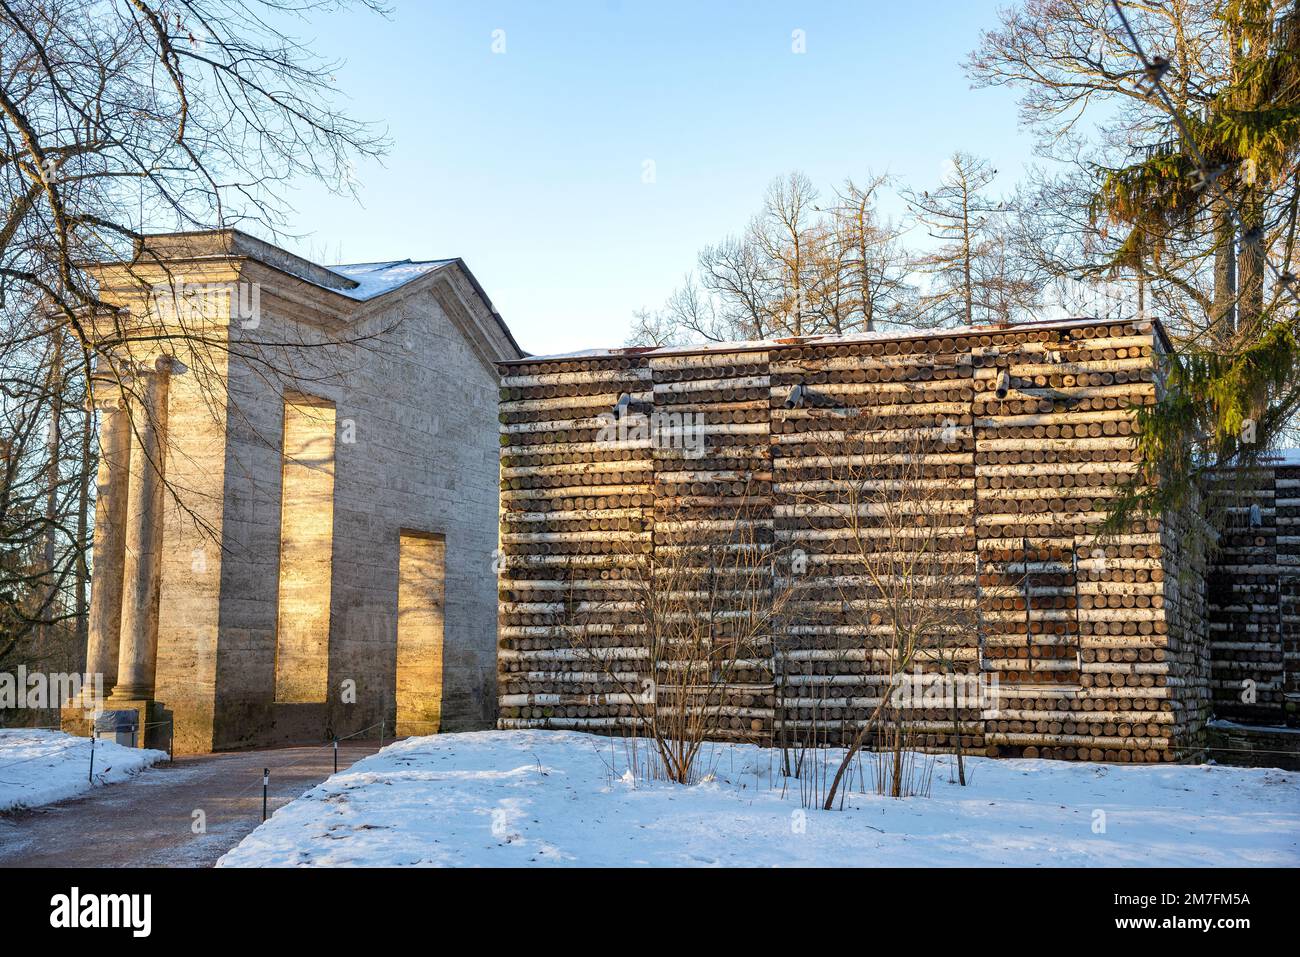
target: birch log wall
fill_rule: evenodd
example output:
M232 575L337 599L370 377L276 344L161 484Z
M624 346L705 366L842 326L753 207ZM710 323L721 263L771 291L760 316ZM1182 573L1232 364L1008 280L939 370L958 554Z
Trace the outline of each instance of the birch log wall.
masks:
M776 648L777 739L847 745L860 725L897 686L890 674L905 657L904 672L923 674L918 694L902 695L894 712L915 747L983 749L985 728L978 693L948 703L934 696L932 679L948 670L965 675L981 670L977 618L959 610L980 603L975 519L976 457L973 404L980 388L974 340L949 334L943 338L855 342L830 339L792 344L770 355L773 474L777 541L806 563L783 639ZM892 633L897 627L920 624L905 613L891 616L879 603L908 598L899 590L882 596L878 581L902 579L905 568L920 585L915 597L941 608L925 623L935 630L957 628L959 633L910 649ZM788 409L785 401L797 387L807 390L816 400ZM919 527L922 541L910 537Z
M1279 531L1278 544L1280 575L1280 615L1284 665L1283 718L1289 726L1300 722L1300 456L1293 456L1285 466L1279 466L1275 473L1275 520Z
M769 355L765 350L733 352L723 350L703 354L655 355L647 358L655 417L650 442L653 467L653 539L657 557L674 548L678 551L669 561L678 569L675 578L709 572L700 566L710 561L700 548L701 541L726 539L733 547L768 549L773 539L772 462ZM745 562L720 569L733 580L717 582L716 634L725 641L743 642L741 661L712 703L722 711L715 723L717 737L750 740L770 732L776 714L770 640L751 643L743 639L747 602L739 589L761 582L771 590L774 576L747 576ZM689 614L705 608L699 601L690 603ZM735 580L735 572L743 574L740 586Z
M589 629L611 658L623 657L633 677L645 669L637 654L641 641L639 624L616 612L632 588L635 547L652 548L655 475L650 438L602 439L603 420L623 394L638 402L653 402L652 372L645 358L636 356L561 362L528 363L505 369L502 391L500 618L497 636L501 727L555 726L607 731L631 724L631 706L617 700L623 686L576 647L571 627L557 620L570 597L615 611L597 614Z
M1217 557L1208 577L1211 671L1214 711L1218 717L1254 723L1277 724L1295 720L1300 694L1300 457L1266 459L1259 468L1230 470L1219 476L1218 487L1227 497L1228 526L1221 535Z
M960 552L951 587L973 597L978 623L948 651L948 668L996 680L996 699L959 711L918 709L906 718L921 747L961 747L988 755L1150 762L1197 756L1211 697L1203 577L1180 551L1182 516L1144 522L1111 539L1098 541L1107 502L1138 469L1133 407L1155 402L1167 340L1156 323L1074 320L891 337L819 337L698 349L618 350L504 363L501 402L502 549L499 660L501 726L611 731L635 726L634 710L620 698L618 685L575 646L566 612L575 594L589 601L601 644L635 675L645 668L641 627L625 613L630 545L644 554L672 546L680 525L663 517L687 501L707 523L739 495L758 493L766 504L745 518L771 530L775 547L797 546L806 557L809 580L839 580L846 574L842 530L795 493L828 478L827 417L817 408L785 408L794 386L817 392L820 405L873 411L893 430L945 429L945 447L925 459L952 499L948 545ZM719 736L771 741L820 729L820 742L843 743L866 717L879 694L880 629L847 598L828 601L813 588L801 597L764 659L738 675ZM703 414L704 449L683 452L642 433L608 438L609 414L624 394L630 412Z

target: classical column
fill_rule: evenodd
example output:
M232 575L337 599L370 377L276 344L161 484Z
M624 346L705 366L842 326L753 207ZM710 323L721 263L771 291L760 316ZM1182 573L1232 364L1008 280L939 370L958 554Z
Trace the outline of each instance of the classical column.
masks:
M122 604L125 534L131 430L129 417L124 407L116 398L96 401L94 407L99 414L99 441L100 455L97 475L91 599L89 612L86 671L92 676L101 674L105 693L110 692L117 678Z
M170 373L185 370L182 365L162 356L149 368L138 369L134 375L140 400L134 411L130 455L130 481L127 499L118 679L112 697L121 700L149 700L153 698L158 634L158 615L163 537L164 461L166 453L167 399Z

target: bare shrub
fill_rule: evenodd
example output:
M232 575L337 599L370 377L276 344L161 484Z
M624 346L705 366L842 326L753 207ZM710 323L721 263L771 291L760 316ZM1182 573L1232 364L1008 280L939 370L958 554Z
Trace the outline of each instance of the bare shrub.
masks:
M769 694L766 681L752 679L769 674L773 632L779 627L791 591L778 583L770 522L755 514L759 499L747 490L738 503L710 510L708 518L683 503L661 511L655 523L655 548L644 551L634 539L623 564L630 572L630 585L619 615L640 638L635 650L610 641L599 619L610 603L585 601L571 592L564 617L574 647L620 689L616 703L630 706L634 716L633 727L651 740L663 778L681 784L695 783L702 776L698 761L707 741L722 739L766 743L769 736L763 720L751 717L755 697Z
M896 797L928 790L928 762L915 756L919 746L931 750L943 741L960 751L963 727L959 711L948 708L948 723L935 720L935 691L942 703L946 675L978 671L978 622L972 495L962 481L969 456L962 454L963 430L949 422L926 427L885 420L866 409L824 409L808 409L825 427L814 435L821 452L807 464L810 472L791 484L797 514L807 527L800 533L821 550L813 559L827 566L809 574L802 606L841 623L837 629L814 629L814 651L826 660L860 659L869 696L837 699L850 718L839 726L852 728L844 755L826 790L822 807L830 810L862 748L884 752L874 776L876 791ZM864 720L853 717L869 708Z

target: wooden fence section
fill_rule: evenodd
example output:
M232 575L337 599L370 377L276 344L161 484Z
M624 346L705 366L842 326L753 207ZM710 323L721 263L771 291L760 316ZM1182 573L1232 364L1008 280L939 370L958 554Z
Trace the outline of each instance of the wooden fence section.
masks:
M628 690L654 681L646 622L634 596L644 555L664 564L705 535L742 523L749 546L771 550L770 590L790 589L789 605L711 703L725 715L716 736L767 742L797 737L838 744L847 740L880 703L896 638L870 573L879 554L862 558L864 536L890 541L881 512L931 512L937 549L926 563L938 600L971 609L972 622L908 659L915 671L971 678L981 690L952 706L913 702L892 712L922 747L1080 760L1167 761L1197 754L1209 708L1211 673L1204 612L1204 580L1181 550L1180 516L1141 522L1117 536L1098 539L1108 502L1139 469L1133 408L1156 401L1163 336L1153 323L1080 320L891 338L818 338L697 350L627 350L502 364L502 544L499 646L500 725L611 731L636 727L638 710ZM916 476L885 465L867 486L896 489L894 498L850 499L841 469L871 463L876 452L892 457L917 435L927 443L904 456L925 466ZM743 618L746 597L721 590L718 621Z

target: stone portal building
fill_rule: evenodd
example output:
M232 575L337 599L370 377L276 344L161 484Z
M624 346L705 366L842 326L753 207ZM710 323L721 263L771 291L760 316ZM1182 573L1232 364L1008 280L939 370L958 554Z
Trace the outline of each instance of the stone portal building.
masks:
M99 269L102 298L118 312L95 318L95 335L113 361L102 363L96 377L100 448L87 671L103 673L109 709L136 709L151 745L165 746L173 726L178 753L321 739L385 722L390 735L486 727L494 720L497 512L497 362L519 358L521 350L461 259L322 267L236 231L156 236L139 249L134 261Z

